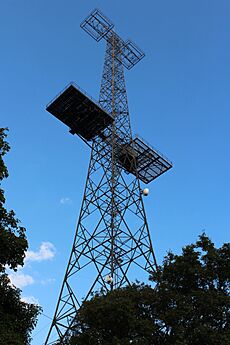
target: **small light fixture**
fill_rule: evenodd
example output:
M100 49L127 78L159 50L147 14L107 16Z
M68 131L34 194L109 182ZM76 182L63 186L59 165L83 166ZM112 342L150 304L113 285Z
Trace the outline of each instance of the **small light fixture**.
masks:
M142 193L144 196L148 196L149 192L149 189L148 188L144 188L142 192Z
M112 279L111 275L107 275L105 278L106 283L111 285L113 281L113 277Z

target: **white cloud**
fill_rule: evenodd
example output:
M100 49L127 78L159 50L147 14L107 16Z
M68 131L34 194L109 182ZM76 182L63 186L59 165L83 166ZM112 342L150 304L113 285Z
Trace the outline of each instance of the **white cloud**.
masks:
M71 199L67 197L64 197L60 199L60 203L63 204L71 204L72 202L72 200Z
M55 256L56 250L53 244L49 242L42 242L42 244L40 246L38 251L37 252L33 251L27 251L25 261L26 262L39 261L37 262L48 260L50 260Z
M19 288L21 288L30 285L34 283L34 280L32 276L25 274L17 272L13 273L8 275L10 279L12 284Z
M30 304L34 304L39 305L39 303L38 299L37 299L33 296L23 296L21 299L22 301Z
M41 280L41 284L44 285L46 285L54 283L54 282L57 280L53 278L49 278L47 279Z
M19 267L17 272L13 272L8 269L9 273L9 277L12 285L13 285L20 289L33 284L35 283L34 279L31 275L23 273L24 269L30 265L26 265L27 264L31 262L39 262L47 260L52 260L55 255L56 251L55 247L52 243L48 242L42 242L38 250L39 251L27 251L26 254L25 260L25 266L23 267ZM32 295L27 297L23 297L22 301L23 300L27 299L28 303L33 303L38 304L38 301L36 299L32 299ZM49 278L40 282L44 285L52 283L55 279ZM29 298L31 298L30 301L32 302L29 302Z

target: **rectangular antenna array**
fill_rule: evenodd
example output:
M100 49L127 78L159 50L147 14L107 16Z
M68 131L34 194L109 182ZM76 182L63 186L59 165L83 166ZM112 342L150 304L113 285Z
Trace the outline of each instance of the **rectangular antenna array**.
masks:
M145 56L144 52L135 44L130 40L125 41L118 35L113 31L114 25L108 18L97 9L96 9L82 22L80 26L84 30L92 37L97 41L100 41L103 37L107 41L111 41L111 37L115 37L119 42L121 46L122 53L120 58L116 56L115 57L118 61L124 65L127 69L131 69L135 65Z
M130 69L142 59L145 55L143 51L139 48L138 48L136 44L135 44L130 40L129 40L125 42L122 49L122 59L121 61L124 66L128 69Z
M102 133L104 129L110 125L114 120L112 116L110 115L104 110L95 102L87 96L84 92L80 90L72 83L71 83L47 106L46 110L57 118L70 128L70 133L79 135L86 140L91 140L98 135Z
M96 9L80 24L81 28L85 30L88 34L98 42L99 41L106 35L113 29L114 25L109 19L98 10Z

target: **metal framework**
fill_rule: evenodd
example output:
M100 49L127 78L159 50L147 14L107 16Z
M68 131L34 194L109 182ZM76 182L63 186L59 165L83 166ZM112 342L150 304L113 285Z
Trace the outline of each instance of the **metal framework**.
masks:
M80 26L98 42L103 37L106 41L106 51L100 92L99 103L95 102L73 84L69 85L57 98L48 105L47 110L69 127L72 134L77 134L91 146L91 154L85 189L74 241L53 320L45 344L68 344L68 340L74 331L75 319L77 312L83 301L89 298L92 292L101 288L106 291L130 284L136 279L143 280L143 272L148 277L150 271L155 270L157 266L152 245L141 192L140 181L148 183L172 167L171 163L159 153L138 137L132 138L124 74L124 66L129 69L142 59L145 54L130 41L124 42L113 30L113 24L99 11L95 9Z

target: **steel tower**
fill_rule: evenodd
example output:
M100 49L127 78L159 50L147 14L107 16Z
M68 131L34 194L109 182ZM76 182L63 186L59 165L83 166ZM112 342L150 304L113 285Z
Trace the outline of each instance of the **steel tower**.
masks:
M137 279L143 281L143 271L147 278L150 271L155 270L157 266L152 245L143 202L143 194L140 182L148 183L172 167L170 162L147 144L141 138L132 136L125 83L124 68L130 69L144 57L144 53L131 41L123 41L115 32L113 23L99 11L95 9L80 26L97 41L106 39L106 51L100 93L99 102L95 102L73 83L69 85L47 106L47 110L70 128L70 133L79 135L91 148L91 154L85 189L74 241L53 320L45 344L68 344L68 340L74 330L74 322L77 311L81 305L82 301L89 298L92 292L102 288L106 291L133 283Z

